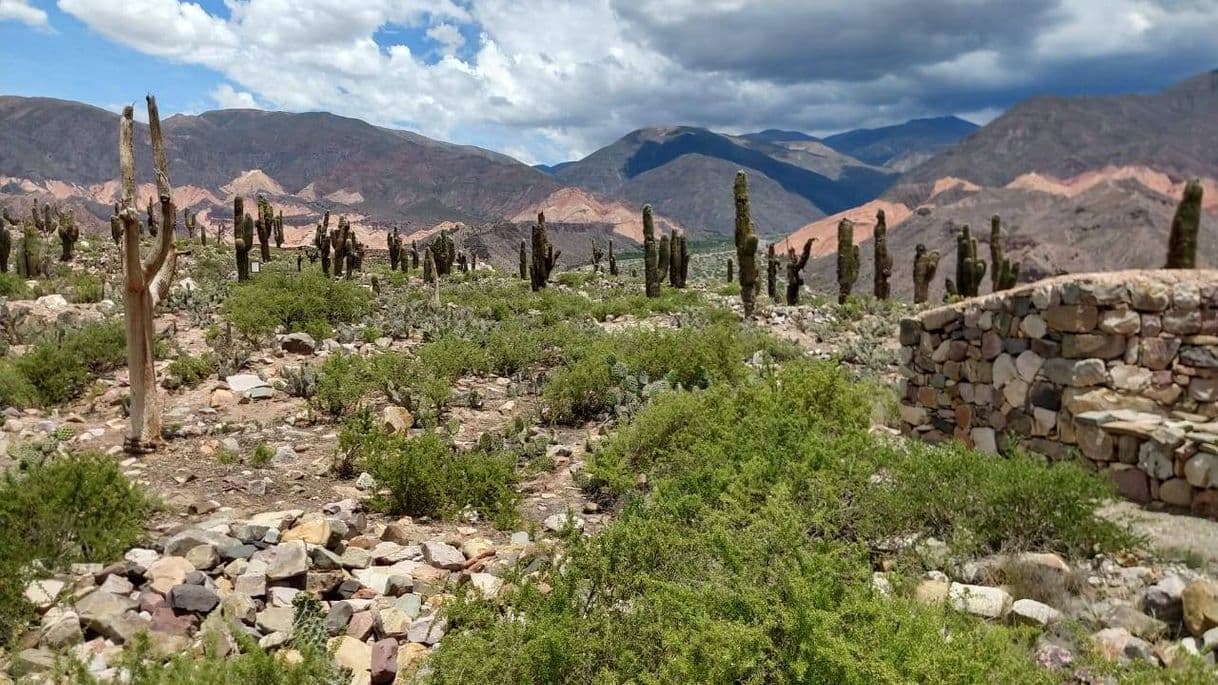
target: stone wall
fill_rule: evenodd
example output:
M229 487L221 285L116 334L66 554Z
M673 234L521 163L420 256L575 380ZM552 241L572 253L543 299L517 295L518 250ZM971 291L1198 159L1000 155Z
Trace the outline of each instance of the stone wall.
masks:
M1158 501L1218 519L1218 271L1186 271L1134 271L1060 277L926 311L901 322L902 420L905 432L934 443L956 438L983 452L1005 453L1017 446L1059 460L1078 458L1112 477L1122 495L1139 502Z

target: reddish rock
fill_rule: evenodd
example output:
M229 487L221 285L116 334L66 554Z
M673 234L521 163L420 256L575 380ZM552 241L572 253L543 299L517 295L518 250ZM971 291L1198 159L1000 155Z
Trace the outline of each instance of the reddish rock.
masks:
M372 633L376 627L377 615L370 611L363 611L353 615L347 627L347 635L361 641L366 640Z
M166 606L162 606L152 612L150 630L154 632L185 637L190 635L198 625L197 617L190 614L176 615L173 610Z
M1109 470L1109 476L1116 486L1118 493L1124 497L1140 504L1147 504L1151 499L1149 481L1147 475L1138 468L1114 469Z
M1195 515L1211 519L1218 520L1218 490L1208 489L1198 493L1193 497L1191 505L1191 512Z
M385 638L373 644L371 664L371 685L388 685L394 682L398 668L397 660L398 650L398 642L392 638Z

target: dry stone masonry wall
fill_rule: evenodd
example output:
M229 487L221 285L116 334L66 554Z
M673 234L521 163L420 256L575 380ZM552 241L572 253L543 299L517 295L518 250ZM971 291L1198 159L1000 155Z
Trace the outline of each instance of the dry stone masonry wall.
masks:
M1060 277L934 309L900 322L903 430L933 443L957 439L985 453L1005 453L1018 446L1056 460L1081 458L1113 479L1122 495L1139 502L1158 501L1218 519L1218 271L1199 270L1165 271L1118 272Z

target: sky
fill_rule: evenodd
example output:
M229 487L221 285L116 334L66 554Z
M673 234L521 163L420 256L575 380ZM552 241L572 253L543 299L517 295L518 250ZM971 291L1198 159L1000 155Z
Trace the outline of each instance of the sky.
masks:
M983 124L1030 96L1152 92L1218 65L1218 0L573 0L0 0L0 94L55 96L116 110L152 91L165 114L240 107L296 111L327 111L454 142L491 148L532 164L581 158L636 128L679 123L735 133L779 127L818 135L950 113Z

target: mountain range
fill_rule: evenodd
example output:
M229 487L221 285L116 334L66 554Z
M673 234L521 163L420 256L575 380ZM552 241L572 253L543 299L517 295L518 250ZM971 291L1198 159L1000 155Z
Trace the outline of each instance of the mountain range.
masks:
M545 212L569 266L583 261L589 239L617 238L628 244L640 241L639 207L651 202L662 231L683 231L694 239L722 239L732 233L735 213L730 190L737 169L749 172L753 220L762 236L793 246L816 237L808 282L832 290L836 223L845 216L856 222L855 239L868 256L876 209L885 209L895 265L894 292L908 295L913 247L920 242L944 255L931 296L941 293L942 278L954 272L954 235L968 223L987 251L989 215L1002 216L1007 253L1023 263L1023 280L1070 271L1158 266L1170 218L1185 178L1204 178L1208 212L1218 207L1218 72L1213 70L1153 94L1094 97L1039 97L1020 103L982 128L955 117L919 119L895 126L851 131L821 138L788 129L731 134L686 125L639 129L577 161L537 169L490 150L447 143L330 114L226 110L171 117L163 122L178 206L198 212L200 223L213 228L231 221L231 198L264 193L283 212L290 245L305 243L323 211L346 215L366 242L377 247L389 226L405 227L408 238L424 239L446 227L484 259L515 265L514 249L539 211ZM117 197L117 114L84 104L43 98L0 97L0 203L21 212L35 199L71 206L87 228L103 229ZM140 125L136 134L140 178L150 178L147 128ZM1218 265L1212 241L1201 240L1201 262ZM872 264L865 257L858 291L866 291ZM144 199L154 192L148 183L139 190Z

